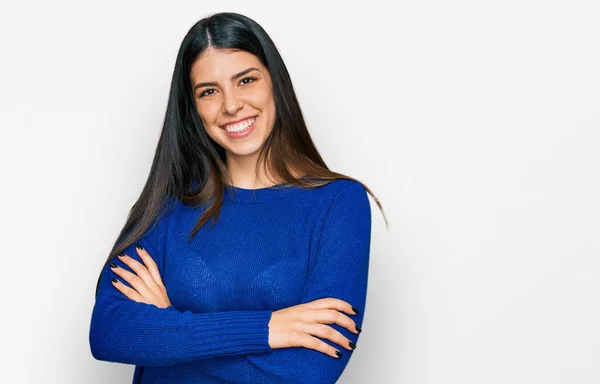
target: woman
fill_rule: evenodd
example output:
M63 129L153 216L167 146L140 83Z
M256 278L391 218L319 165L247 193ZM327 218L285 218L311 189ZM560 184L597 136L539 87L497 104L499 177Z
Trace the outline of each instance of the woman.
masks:
M90 328L90 347L95 359L136 365L133 383L324 383L335 382L347 364L361 328L366 299L371 226L371 211L366 191L375 196L358 181L328 169L311 140L283 60L266 32L253 20L235 13L218 13L196 23L185 36L177 56L165 120L148 180L100 274Z

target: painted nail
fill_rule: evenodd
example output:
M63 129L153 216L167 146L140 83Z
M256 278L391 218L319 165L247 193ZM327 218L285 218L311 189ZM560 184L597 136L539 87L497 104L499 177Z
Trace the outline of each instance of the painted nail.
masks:
M336 350L335 352L338 357L341 357L342 355L342 353L341 352Z
M136 243L136 248L141 249L139 250L144 250L144 248L138 243Z
M123 254L122 252L117 255L117 256L121 257L124 256L124 252Z
M358 314L359 312L359 311L356 307L352 306L352 310L356 313L354 314Z
M357 332L360 332L358 333L362 332L362 330L357 324L356 327Z
M353 349L357 348L356 347L355 343L354 343L350 341L349 344L349 346Z
M115 283L119 282L119 280L115 278L112 278L112 282Z
M110 267L113 268L117 268L118 266L114 263L111 262Z

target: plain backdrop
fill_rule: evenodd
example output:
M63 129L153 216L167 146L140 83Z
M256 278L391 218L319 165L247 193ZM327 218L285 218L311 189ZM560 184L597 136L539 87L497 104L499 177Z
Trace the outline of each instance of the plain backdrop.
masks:
M0 324L2 383L128 383L134 366L96 361L90 354L88 335L96 281L104 261L146 179L163 122L170 81L179 44L190 27L201 18L220 11L236 11L255 19L272 36L288 67L313 139L329 167L365 182L381 201L390 222L389 233L373 200L372 246L367 305L361 339L339 383L475 384L510 383L598 383L600 354L600 150L600 51L598 47L600 6L595 1L491 0L358 1L241 2L223 1L15 2L0 5L0 143L2 271Z

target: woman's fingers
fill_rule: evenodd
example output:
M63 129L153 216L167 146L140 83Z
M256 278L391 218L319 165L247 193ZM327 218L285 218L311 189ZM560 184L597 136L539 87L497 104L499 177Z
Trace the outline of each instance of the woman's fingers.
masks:
M131 268L135 273L145 284L147 288L153 289L158 286L153 277L148 270L144 265L128 255L118 256L120 260Z
M307 347L305 348L313 349L331 356L335 358L339 358L342 354L337 349L333 347L321 340L306 333L300 332L296 334L296 342L298 346Z
M144 264L133 258L124 254L118 254L119 259L125 264L131 268L132 272L120 267L113 263L111 267L114 273L121 277L125 281L131 285L131 288L118 281L113 281L113 285L126 296L131 299L136 301L154 305L160 308L167 308L171 305L166 288L163 283L157 265L146 250L140 245L136 243L136 250L141 259Z
M321 310L314 310L309 313L313 321L320 323L329 324L337 324L347 329L353 333L359 334L355 321L346 315L336 310L332 309L323 309Z
M312 319L320 322L335 323L346 328L352 332L358 334L359 330L353 320L342 312L344 312L355 316L358 312L354 312L356 308L347 302L340 299L328 297L326 298L318 299L304 304L307 308L314 310L309 312Z
M355 315L359 312L354 311L357 309L347 302L343 300L330 297L319 299L303 304L312 309L335 309L339 311L344 312L351 315Z
M149 289L147 285L140 277L133 273L117 266L112 268L113 272L119 276L125 281L129 283L133 289L142 296L146 296L149 292ZM125 264L129 265L126 259L120 258Z
M136 290L129 287L128 287L117 279L113 277L112 282L115 288L124 294L128 298L138 302L144 302L143 298Z
M158 267L156 263L145 249L140 245L136 243L136 250L138 254L144 263L148 271L152 277L154 281L159 287L164 285L162 281Z
M335 328L326 324L337 324L355 333L360 333L360 329L354 321L344 313L357 314L352 305L342 300L334 298L325 298L274 311L269 322L269 344L273 349L300 346L319 351L336 358L342 356L341 352L321 339L327 339L349 350L355 349L356 345Z
M324 324L308 323L302 323L303 331L313 336L316 336L320 338L327 339L343 347L348 350L352 350L357 346L352 347L351 341L338 331L332 327ZM330 347L330 352L334 353L335 352L333 347Z

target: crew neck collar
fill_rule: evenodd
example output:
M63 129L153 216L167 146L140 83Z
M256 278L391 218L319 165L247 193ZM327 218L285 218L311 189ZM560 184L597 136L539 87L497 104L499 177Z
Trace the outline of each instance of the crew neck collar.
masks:
M274 197L280 196L302 188L302 187L287 182L283 182L272 186L254 189L250 189L233 186L234 185L225 184L225 199L232 202L259 202L266 201ZM306 175L299 178L302 180L306 179Z

